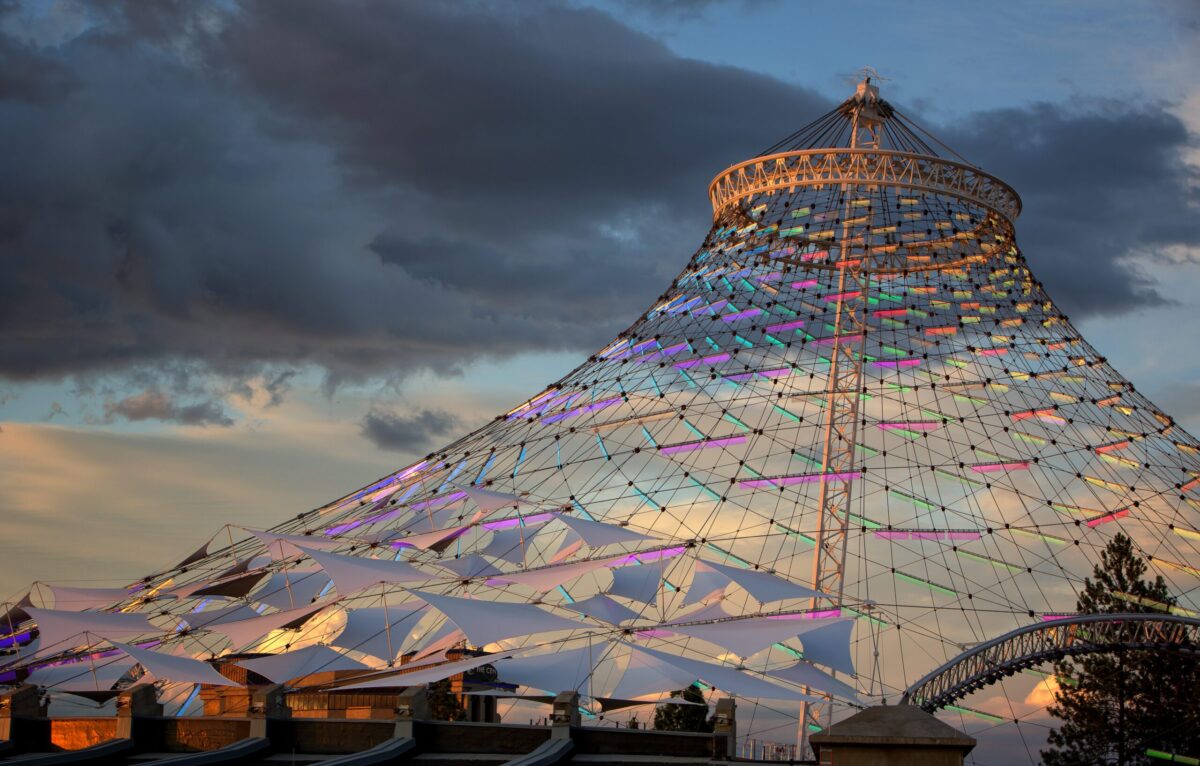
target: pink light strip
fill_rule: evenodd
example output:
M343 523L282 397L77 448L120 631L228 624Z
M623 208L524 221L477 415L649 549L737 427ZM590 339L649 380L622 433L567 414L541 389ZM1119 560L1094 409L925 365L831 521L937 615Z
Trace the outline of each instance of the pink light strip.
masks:
M662 454L674 454L712 447L719 447L736 444L740 444L746 442L747 438L743 435L736 435L722 438L708 439L661 446L658 451Z
M872 362L873 366L881 368L908 368L917 366L921 364L921 359L901 359L899 360L881 360Z
M817 483L823 480L834 481L846 481L860 479L863 474L860 470L851 472L795 475L749 479L738 481L739 486L756 487L785 486L795 484Z
M861 291L851 291L842 293L828 295L821 298L826 302L839 302L859 297L861 296Z
M973 472L978 473L990 473L1023 470L1029 469L1031 464L1027 461L1014 461L1012 462L982 464L974 465L970 467Z
M815 278L810 280L806 280L794 282L790 285L793 289L802 289L817 286L819 282Z
M1114 512L1090 519L1085 522L1088 527L1093 528L1111 522L1129 515L1130 509L1126 508Z

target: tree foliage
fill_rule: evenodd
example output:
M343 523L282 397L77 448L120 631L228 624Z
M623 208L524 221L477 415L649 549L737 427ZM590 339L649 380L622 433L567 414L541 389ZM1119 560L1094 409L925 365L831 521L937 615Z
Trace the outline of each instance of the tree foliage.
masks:
M700 688L693 684L687 688L670 693L672 698L679 697L689 702L700 703L695 705L667 704L658 706L655 713L654 728L658 730L694 732L712 732L713 724L708 715L708 709Z
M1064 659L1054 665L1059 685L1049 712L1062 722L1048 737L1049 748L1041 753L1046 766L1094 766L1101 763L1128 766L1154 763L1146 754L1147 749L1192 756L1200 755L1200 659L1197 655L1153 650L1129 650ZM1105 548L1091 578L1086 578L1076 604L1080 613L1167 612L1176 604L1161 576L1146 580L1147 563L1135 553L1131 539L1120 533Z
M458 696L452 693L449 678L429 685L427 692L427 698L431 720L459 721L466 719L466 712L459 700Z

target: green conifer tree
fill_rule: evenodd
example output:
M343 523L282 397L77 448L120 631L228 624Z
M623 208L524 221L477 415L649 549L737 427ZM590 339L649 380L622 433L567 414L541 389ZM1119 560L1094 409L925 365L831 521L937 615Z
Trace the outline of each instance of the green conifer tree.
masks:
M671 704L660 705L655 711L654 728L658 730L696 732L712 732L713 724L708 717L708 709L700 688L693 684L687 688L670 693L672 698L679 697L686 701L700 704L691 705Z
M1101 764L1128 766L1155 763L1147 754L1148 749L1189 756L1200 754L1200 654L1135 649L1081 656L1055 663L1055 672L1060 684L1049 712L1062 722L1048 737L1049 748L1041 753L1046 766L1094 766ZM1131 539L1120 533L1105 548L1091 578L1086 578L1076 606L1080 613L1167 612L1177 603L1160 575L1153 580L1142 579L1148 566L1134 551Z

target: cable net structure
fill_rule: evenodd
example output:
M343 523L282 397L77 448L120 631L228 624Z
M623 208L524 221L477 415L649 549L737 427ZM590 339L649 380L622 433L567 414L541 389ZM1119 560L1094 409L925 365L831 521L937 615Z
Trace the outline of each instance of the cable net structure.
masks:
M0 683L35 682L52 691L102 696L143 672L184 703L196 684L223 682L208 662L223 655L265 655L244 662L299 689L316 670L360 669L360 687L397 685L396 667L420 665L403 683L437 680L487 661L503 680L538 695L577 688L592 715L632 701L653 701L694 682L789 718L807 732L862 706L896 701L911 682L980 642L1071 613L1083 580L1114 533L1124 532L1180 600L1161 609L1192 617L1200 605L1200 443L1134 389L1074 328L1032 274L1013 232L1021 201L1008 185L952 154L879 97L869 79L840 107L760 155L718 174L709 190L715 220L703 243L655 305L580 366L492 422L378 481L266 531L228 527L181 563L122 588L84 589L37 584L0 617ZM1025 714L966 706L946 708L989 727ZM489 654L450 660L444 650L463 646Z

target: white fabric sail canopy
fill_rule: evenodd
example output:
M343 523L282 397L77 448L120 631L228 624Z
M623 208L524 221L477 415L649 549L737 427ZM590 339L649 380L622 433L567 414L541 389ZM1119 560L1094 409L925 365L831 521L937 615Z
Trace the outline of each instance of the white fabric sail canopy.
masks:
M330 642L333 646L358 651L390 662L402 648L409 633L426 614L427 604L416 602L385 607L367 607L355 609L348 612L345 626L341 633Z
M528 655L495 662L499 680L508 683L516 683L545 691L552 694L564 691L583 690L595 666L608 654L611 647L610 642L599 642L594 645L551 653Z
M819 698L807 696L732 668L689 658L674 655L645 647L629 645L635 654L640 653L652 659L657 660L660 665L670 666L690 677L689 683L695 680L701 680L729 694L746 697L754 697L770 699L803 700L815 701Z
M589 626L552 614L530 604L487 601L454 597L413 590L409 592L444 614L459 627L474 645L480 646L500 640L539 633L580 629Z
M472 502L481 509L489 513L505 508L515 508L519 506L530 506L536 504L525 500L516 495L489 490L474 486L467 486L462 488Z
M266 636L274 630L289 627L298 627L318 612L332 604L328 602L294 609L286 610L248 619L215 622L205 625L205 629L223 634L230 639L230 647L235 650L239 649Z
M501 575L501 571L479 554L471 553L457 558L441 560L435 563L439 567L450 571L464 579L484 576L489 577Z
M639 619L640 615L631 609L602 594L596 594L586 599L562 604L562 607L606 622L615 625L634 620Z
M862 704L858 696L858 690L852 686L839 680L803 660L794 665L785 668L769 671L768 675L799 685L824 692Z
M538 531L529 527L515 526L510 528L493 531L491 540L480 552L485 555L519 565L524 562L525 549L530 544L530 538Z
M126 588L84 588L45 584L40 586L47 589L53 594L53 608L62 611L81 611L110 605L130 598L132 594Z
M251 600L279 609L287 609L305 606L317 598L331 582L328 575L316 569L291 569L272 573L266 581L250 595Z
M317 563L333 580L339 595L345 597L381 583L398 584L424 582L434 579L434 575L425 572L410 563L386 559L373 559L318 551L310 548L302 548L303 553Z
M813 621L817 624L805 630L800 637L806 658L813 661L851 675L856 673L850 648L850 641L855 622L853 618L842 618L828 621Z
M179 682L226 686L240 685L222 675L208 663L185 657L169 655L116 642L110 640L111 644L128 655L156 678Z
M473 528L470 524L451 528L437 529L432 531L396 538L392 544L424 550L428 550L446 541L465 534Z
M651 655L630 650L625 670L614 690L607 697L628 700L638 699L645 696L684 689L692 684L696 679L696 675L692 672L661 661Z
M776 643L795 637L803 627L798 621L786 620L777 620L761 617L751 617L697 625L665 625L668 630L703 640L726 649L741 657L746 658Z
M614 556L606 558L560 564L513 573L506 573L491 578L488 584L510 584L523 585L544 592L591 572L610 566L617 560Z
M367 670L367 666L327 646L313 645L298 650L281 653L266 657L238 661L237 664L267 678L273 682L280 683L314 673L341 670Z
M109 690L134 664L133 660L126 657L108 657L92 661L74 662L66 665L44 666L35 670L27 677L26 682L55 691L68 692L101 692Z
M806 599L822 596L819 592L770 573L697 560L685 605L710 598L730 583L739 585L762 604L789 599Z
M566 514L558 514L556 519L580 536L588 546L597 547L621 543L643 542L655 538L629 530L618 525L599 522L571 516Z
M423 669L404 673L393 674L380 678L339 687L343 689L359 689L400 687L434 683L454 675L465 672L513 655L514 651L496 653L427 667Z
M272 559L281 559L302 554L301 548L333 549L343 545L343 541L324 538L319 536L293 535L243 528L246 532L250 533L264 545Z
M27 611L37 624L41 640L42 653L56 649L66 649L68 640L86 633L96 636L133 636L160 632L159 628L150 623L145 614L135 613L81 612L41 609L28 606Z
M608 594L622 597L648 604L655 604L661 579L661 570L657 564L646 564L638 566L629 566L612 569L613 582L607 590Z

